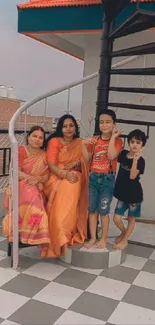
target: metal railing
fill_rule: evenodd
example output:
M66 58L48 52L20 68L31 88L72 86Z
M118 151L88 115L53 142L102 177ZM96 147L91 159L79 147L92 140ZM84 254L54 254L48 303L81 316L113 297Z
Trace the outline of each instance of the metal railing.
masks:
M0 177L10 176L9 175L9 168L11 156L11 148L0 148Z
M17 110L10 121L9 126L9 135L11 143L11 152L12 150L11 159L11 171L10 169L11 177L11 184L13 196L12 198L13 200L13 214L14 218L13 229L14 229L13 234L13 269L17 269L18 265L19 257L19 247L18 242L19 238L18 229L18 144L17 140L15 136L15 124L20 115L33 105L41 101L41 100L45 100L45 101L50 97L60 93L66 90L68 91L67 111L69 111L70 89L71 89L86 82L95 78L98 77L98 72L97 72L88 76L66 85L53 90L41 95L36 98L25 103ZM137 56L133 56L115 64L112 68L116 68L122 66L131 62L137 59L139 57Z

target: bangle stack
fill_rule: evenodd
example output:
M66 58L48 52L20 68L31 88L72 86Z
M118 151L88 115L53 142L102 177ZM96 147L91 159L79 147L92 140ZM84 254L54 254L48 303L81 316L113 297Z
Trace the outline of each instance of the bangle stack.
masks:
M67 177L68 171L61 169L60 169L58 173L58 177L62 179L65 179Z
M42 176L38 176L37 178L36 176L37 183L42 183Z
M79 167L81 163L80 159L79 161L78 159L75 163L75 167Z

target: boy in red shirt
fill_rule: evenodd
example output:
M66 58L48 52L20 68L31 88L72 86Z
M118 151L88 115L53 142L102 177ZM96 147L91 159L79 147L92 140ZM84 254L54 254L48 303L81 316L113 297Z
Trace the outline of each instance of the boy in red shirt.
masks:
M89 249L94 246L98 248L104 248L106 247L108 231L109 227L109 217L110 207L113 196L114 187L116 170L117 166L117 158L122 149L122 141L119 137L122 131L113 132L116 127L116 116L114 111L109 109L102 112L99 117L99 126L101 133L100 137L96 137L96 143L94 146L90 144L88 147L88 152L90 153L92 161L90 169L89 184L89 223L91 239L85 243L85 247ZM96 242L96 233L98 217L99 213L100 214L102 229L102 235L100 240Z

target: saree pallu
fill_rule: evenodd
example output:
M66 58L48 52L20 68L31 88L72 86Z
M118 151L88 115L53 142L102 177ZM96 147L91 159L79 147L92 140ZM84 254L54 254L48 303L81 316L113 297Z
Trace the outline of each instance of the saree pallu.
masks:
M48 219L45 208L45 197L43 192L39 191L37 185L33 186L28 185L27 180L26 179L19 181L19 241L24 244L31 245L43 245L45 250L46 250L50 241L49 237L48 224ZM48 169L45 152L38 153L40 154L27 157L24 161L22 167L22 171L27 174L34 177L45 175L48 171ZM12 242L13 238L13 215L12 210L4 217L3 222L3 234L7 237L9 242ZM11 200L11 194L7 189L4 204L5 209L9 210L9 200Z
M88 198L88 166L84 162L82 156L82 139L74 139L71 144L63 145L59 153L58 162L59 160L58 166L63 169L66 165L75 161L80 160L81 162L81 172L77 171L76 172L78 176L78 181L72 184L66 179L61 179L54 175L51 175L49 180L45 185L44 190L46 195L48 199L47 208L47 212L49 220L50 245L48 251L41 250L41 257L58 257L67 253L67 245L74 245L79 243L83 243L86 238L87 234L87 220Z

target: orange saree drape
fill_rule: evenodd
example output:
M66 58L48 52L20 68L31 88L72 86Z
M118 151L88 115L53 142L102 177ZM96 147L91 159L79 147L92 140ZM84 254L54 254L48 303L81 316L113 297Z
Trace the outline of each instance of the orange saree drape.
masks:
M47 151L47 159L49 163L57 163L59 168L64 168L68 164L78 160L81 160L81 172L77 171L78 181L73 184L66 179L61 179L51 173L49 181L45 185L45 193L48 200L47 207L47 211L49 223L50 244L49 249L45 252L43 248L40 256L47 257L58 257L65 254L67 245L74 245L77 243L83 243L86 237L87 229L87 220L88 198L88 166L84 162L82 156L82 139L74 139L70 144L62 144L60 138L55 138L50 140Z

